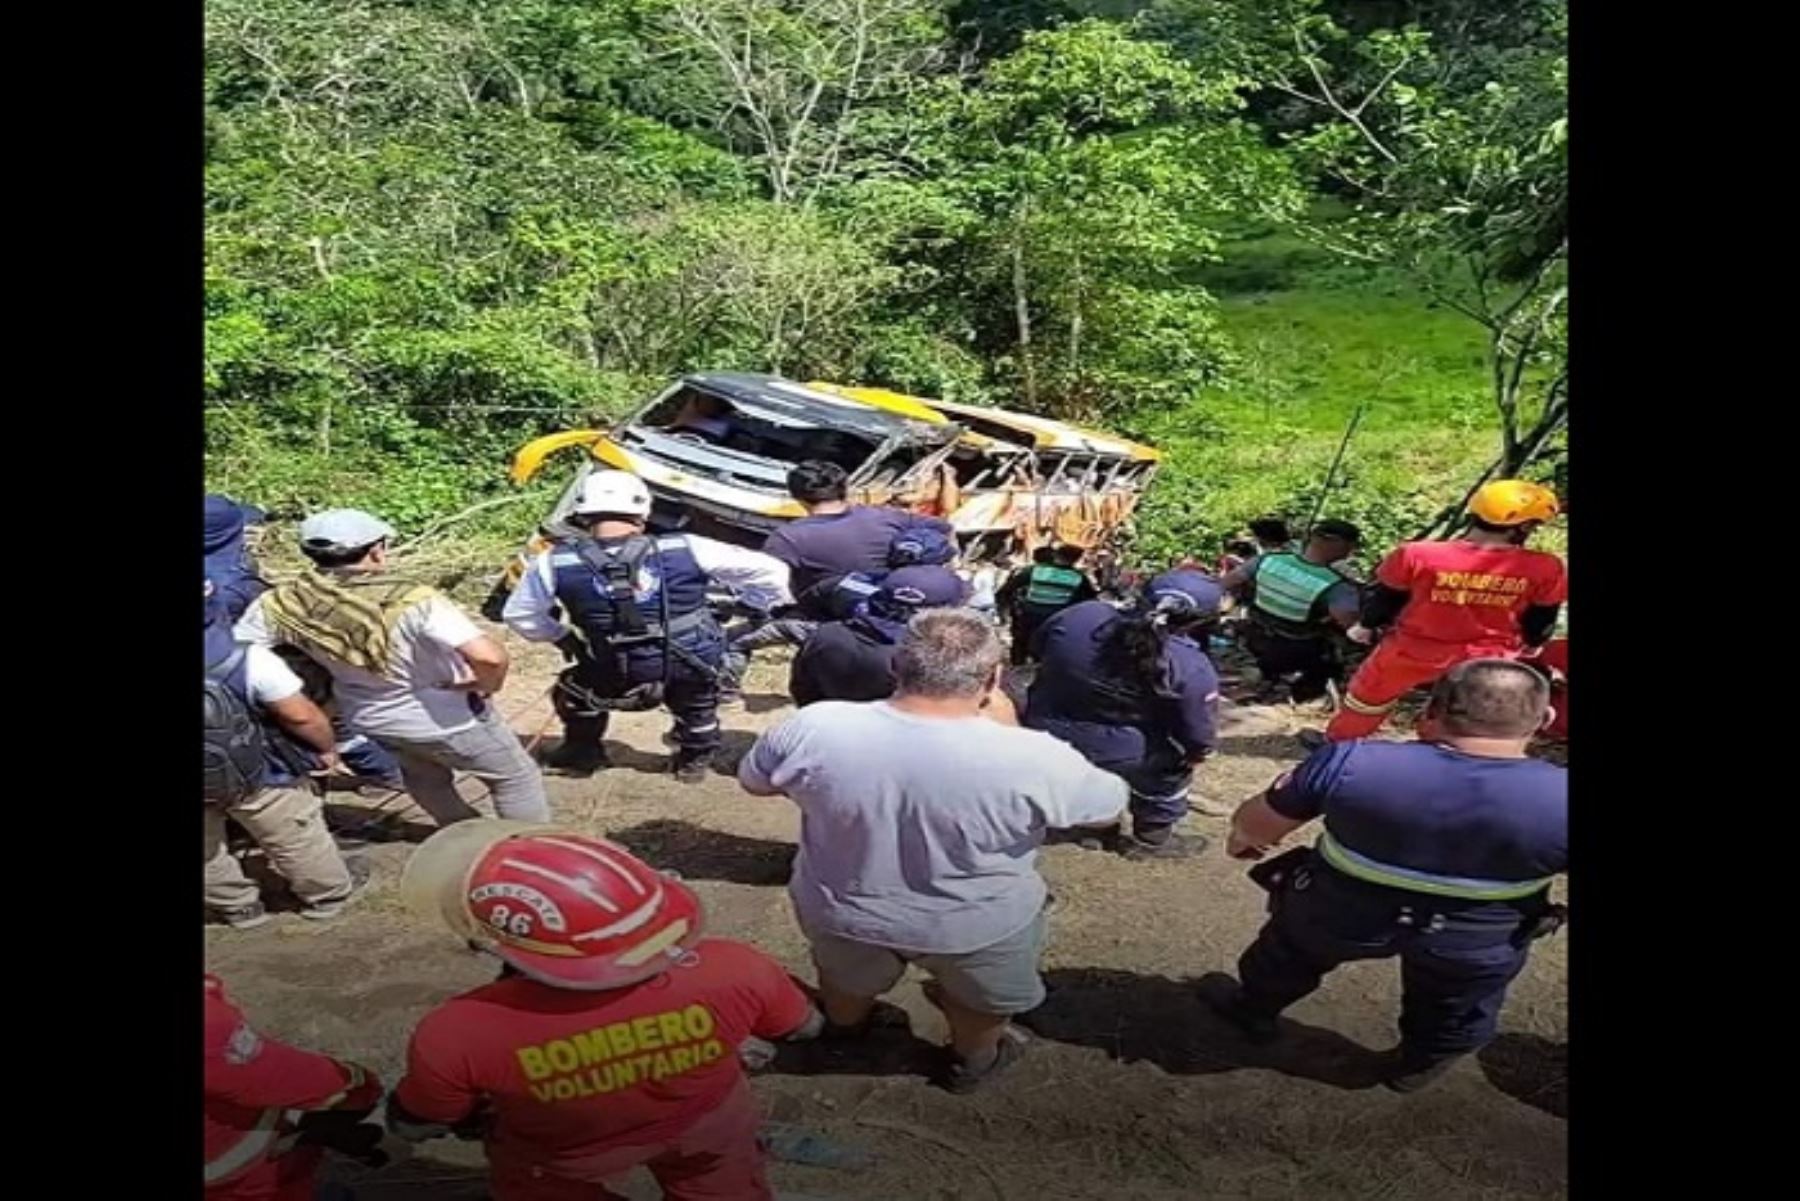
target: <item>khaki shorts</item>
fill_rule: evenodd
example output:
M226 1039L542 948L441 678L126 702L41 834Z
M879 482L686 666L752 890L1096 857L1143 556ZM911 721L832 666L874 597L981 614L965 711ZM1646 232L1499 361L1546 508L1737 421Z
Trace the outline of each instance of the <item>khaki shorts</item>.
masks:
M1046 994L1038 968L1047 933L1046 913L1042 912L1026 927L988 946L964 953L908 952L825 934L809 935L813 959L823 985L854 996L873 997L887 992L899 982L909 961L927 970L953 1000L974 1011L997 1015L1023 1013L1039 1006Z

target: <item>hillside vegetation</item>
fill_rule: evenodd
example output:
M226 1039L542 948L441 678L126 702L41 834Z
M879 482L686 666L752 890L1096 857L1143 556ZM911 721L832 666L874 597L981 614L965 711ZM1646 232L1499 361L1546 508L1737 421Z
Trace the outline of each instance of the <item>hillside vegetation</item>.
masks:
M1267 510L1305 518L1352 412L1367 405L1329 506L1387 541L1418 532L1490 468L1558 476L1566 410L1563 5L1221 0L983 5L887 0L213 0L207 5L207 483L289 517L329 503L372 508L416 542L415 566L453 581L488 574L549 502L562 468L515 497L503 474L510 451L537 433L610 421L682 370L731 367L876 385L1082 420L1148 439L1170 455L1141 518L1137 553L1147 560L1215 550L1225 533Z

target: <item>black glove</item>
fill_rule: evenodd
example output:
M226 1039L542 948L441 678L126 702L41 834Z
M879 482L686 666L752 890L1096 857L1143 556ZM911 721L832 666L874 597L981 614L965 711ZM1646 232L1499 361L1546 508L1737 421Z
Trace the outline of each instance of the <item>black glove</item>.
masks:
M557 640L554 645L563 655L567 663L582 663L588 658L588 649L580 634L571 630Z
M299 1145L314 1145L326 1148L373 1168L385 1166L389 1160L388 1154L379 1147L385 1134L380 1126L364 1121L370 1110L355 1111L339 1110L312 1112L302 1115L297 1124L300 1131Z

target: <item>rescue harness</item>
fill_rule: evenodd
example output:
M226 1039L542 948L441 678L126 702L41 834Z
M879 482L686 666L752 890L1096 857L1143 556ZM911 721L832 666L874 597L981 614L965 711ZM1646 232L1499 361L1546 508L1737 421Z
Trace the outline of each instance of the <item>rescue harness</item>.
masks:
M567 540L574 553L593 573L610 608L612 624L603 648L594 645L577 623L571 627L586 653L579 658L588 665L598 664L601 650L610 654L611 677L624 680L630 651L655 646L662 652L663 679L635 686L619 696L606 696L578 680L579 671L568 673L559 684L571 697L594 710L642 711L662 703L675 658L717 682L724 674L680 643L679 635L707 628L715 620L705 606L671 618L663 565L662 539L638 533L617 546L607 547L585 532ZM644 562L653 552L657 558L659 619L647 621L636 600L636 580Z

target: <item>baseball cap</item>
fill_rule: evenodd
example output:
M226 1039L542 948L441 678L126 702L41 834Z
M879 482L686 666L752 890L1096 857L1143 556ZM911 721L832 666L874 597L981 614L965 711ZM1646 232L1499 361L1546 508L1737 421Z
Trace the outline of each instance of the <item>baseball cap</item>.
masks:
M1217 614L1224 594L1217 580L1200 572L1192 570L1175 570L1154 577L1144 589L1142 605L1146 608L1162 607L1178 617L1192 617Z
M246 527L261 524L266 516L263 510L236 501L220 494L206 494L204 510L204 553L211 554L223 549L240 536Z
M368 513L353 509L334 509L312 515L302 523L299 533L302 550L322 552L343 552L370 546L385 539L393 538L397 533L390 525Z
M957 547L953 539L939 529L921 526L905 529L890 542L888 560L889 566L897 568L915 565L929 565L938 566L949 563L956 557Z
M968 588L962 579L949 569L941 566L920 565L897 568L885 577L871 600L886 608L918 609L957 606L968 596Z

